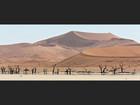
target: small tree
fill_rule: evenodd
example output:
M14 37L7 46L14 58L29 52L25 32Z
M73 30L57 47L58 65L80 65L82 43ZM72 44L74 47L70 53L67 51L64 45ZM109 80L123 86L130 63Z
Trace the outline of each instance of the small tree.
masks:
M25 68L24 70L24 74L28 74L29 69Z
M52 74L56 73L55 72L56 64L54 64L53 67Z
M57 74L59 74L59 67L57 70Z
M44 74L47 74L47 69L43 69Z
M112 66L112 70L114 75L116 74L116 72L119 68L116 66Z
M107 68L106 64L104 67L101 63L101 65L99 65L99 67L101 74L106 72Z
M68 68L69 75L71 75L72 69L70 68Z
M10 74L14 74L14 69L10 66L8 66L9 72Z
M2 65L1 70L2 74L6 73L6 68L3 66Z
M121 73L124 73L124 65L122 64L120 64L120 67Z
M36 68L35 66L32 70L32 74L36 74L37 69Z
M65 72L68 76L68 72L69 72L67 68L65 71Z
M15 71L16 74L19 74L20 73L20 69L19 65L17 65Z

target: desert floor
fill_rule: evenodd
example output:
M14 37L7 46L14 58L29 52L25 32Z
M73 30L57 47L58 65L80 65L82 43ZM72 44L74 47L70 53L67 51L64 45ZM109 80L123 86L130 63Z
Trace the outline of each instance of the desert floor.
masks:
M0 81L7 80L14 81L12 80L17 81L22 81L24 80L29 81L27 80L36 81L41 81L39 80L44 81L70 81L68 80L75 81L75 80L82 81L80 80L85 81L111 81L109 80L113 81L130 80L135 80L139 81L140 79L140 75L21 75L23 74L18 75L14 74L15 75L0 75Z

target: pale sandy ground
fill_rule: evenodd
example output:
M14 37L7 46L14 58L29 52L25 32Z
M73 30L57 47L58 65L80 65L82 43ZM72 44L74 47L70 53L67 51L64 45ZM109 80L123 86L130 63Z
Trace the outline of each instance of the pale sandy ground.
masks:
M24 80L29 81L27 80L36 81L41 81L39 80L44 81L67 81L71 80L72 81L78 80L79 81L111 81L109 80L113 81L130 80L135 80L139 81L140 79L140 75L114 75L116 76L112 75L0 75L0 81L9 80L14 81L12 80L16 81L20 81Z

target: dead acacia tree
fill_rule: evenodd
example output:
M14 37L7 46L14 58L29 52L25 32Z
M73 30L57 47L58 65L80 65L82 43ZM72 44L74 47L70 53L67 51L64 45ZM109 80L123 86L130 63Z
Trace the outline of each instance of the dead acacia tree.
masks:
M32 74L36 74L37 70L35 66L31 71L32 71Z
M13 68L10 66L8 66L8 69L10 74L14 74L14 68Z
M121 73L124 73L124 65L122 64L118 65L120 66Z
M68 69L66 69L65 72L68 76Z
M24 70L24 74L28 74L29 69L25 68Z
M111 70L115 76L116 73L119 68L120 67L114 66L112 66L112 70Z
M44 74L47 74L47 69L43 69Z
M69 75L71 75L72 71L71 67L70 69L69 67L68 70Z
M18 64L15 69L15 72L16 74L20 74L20 68Z
M101 65L99 65L100 73L103 74L101 73L106 73L107 68L106 64L104 67L101 63Z
M59 69L58 67L56 74L57 72L57 76L59 73Z
M2 75L3 74L7 73L6 72L6 69L3 65L1 68Z
M54 63L53 67L52 74L55 74L56 63L55 65Z

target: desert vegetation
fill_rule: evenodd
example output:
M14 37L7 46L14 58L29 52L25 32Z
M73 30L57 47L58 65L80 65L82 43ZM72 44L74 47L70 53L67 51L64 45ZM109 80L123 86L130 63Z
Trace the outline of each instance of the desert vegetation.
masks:
M90 67L90 69L87 67L58 67L57 64L53 64L55 65L52 65L52 68L51 66L49 70L48 67L41 68L37 67L33 67L27 68L29 67L23 67L25 68L18 66L20 65L12 66L1 66L0 69L0 73L4 75L5 74L11 74L9 75L17 74L21 74L28 75L26 74L34 75L38 74L47 75L123 75L121 74L128 75L132 75L136 74L136 69L130 70L132 71L127 71L127 70L130 66L125 67L127 66L123 64L122 64L111 66L101 64L97 66L99 67L95 69L94 67Z

